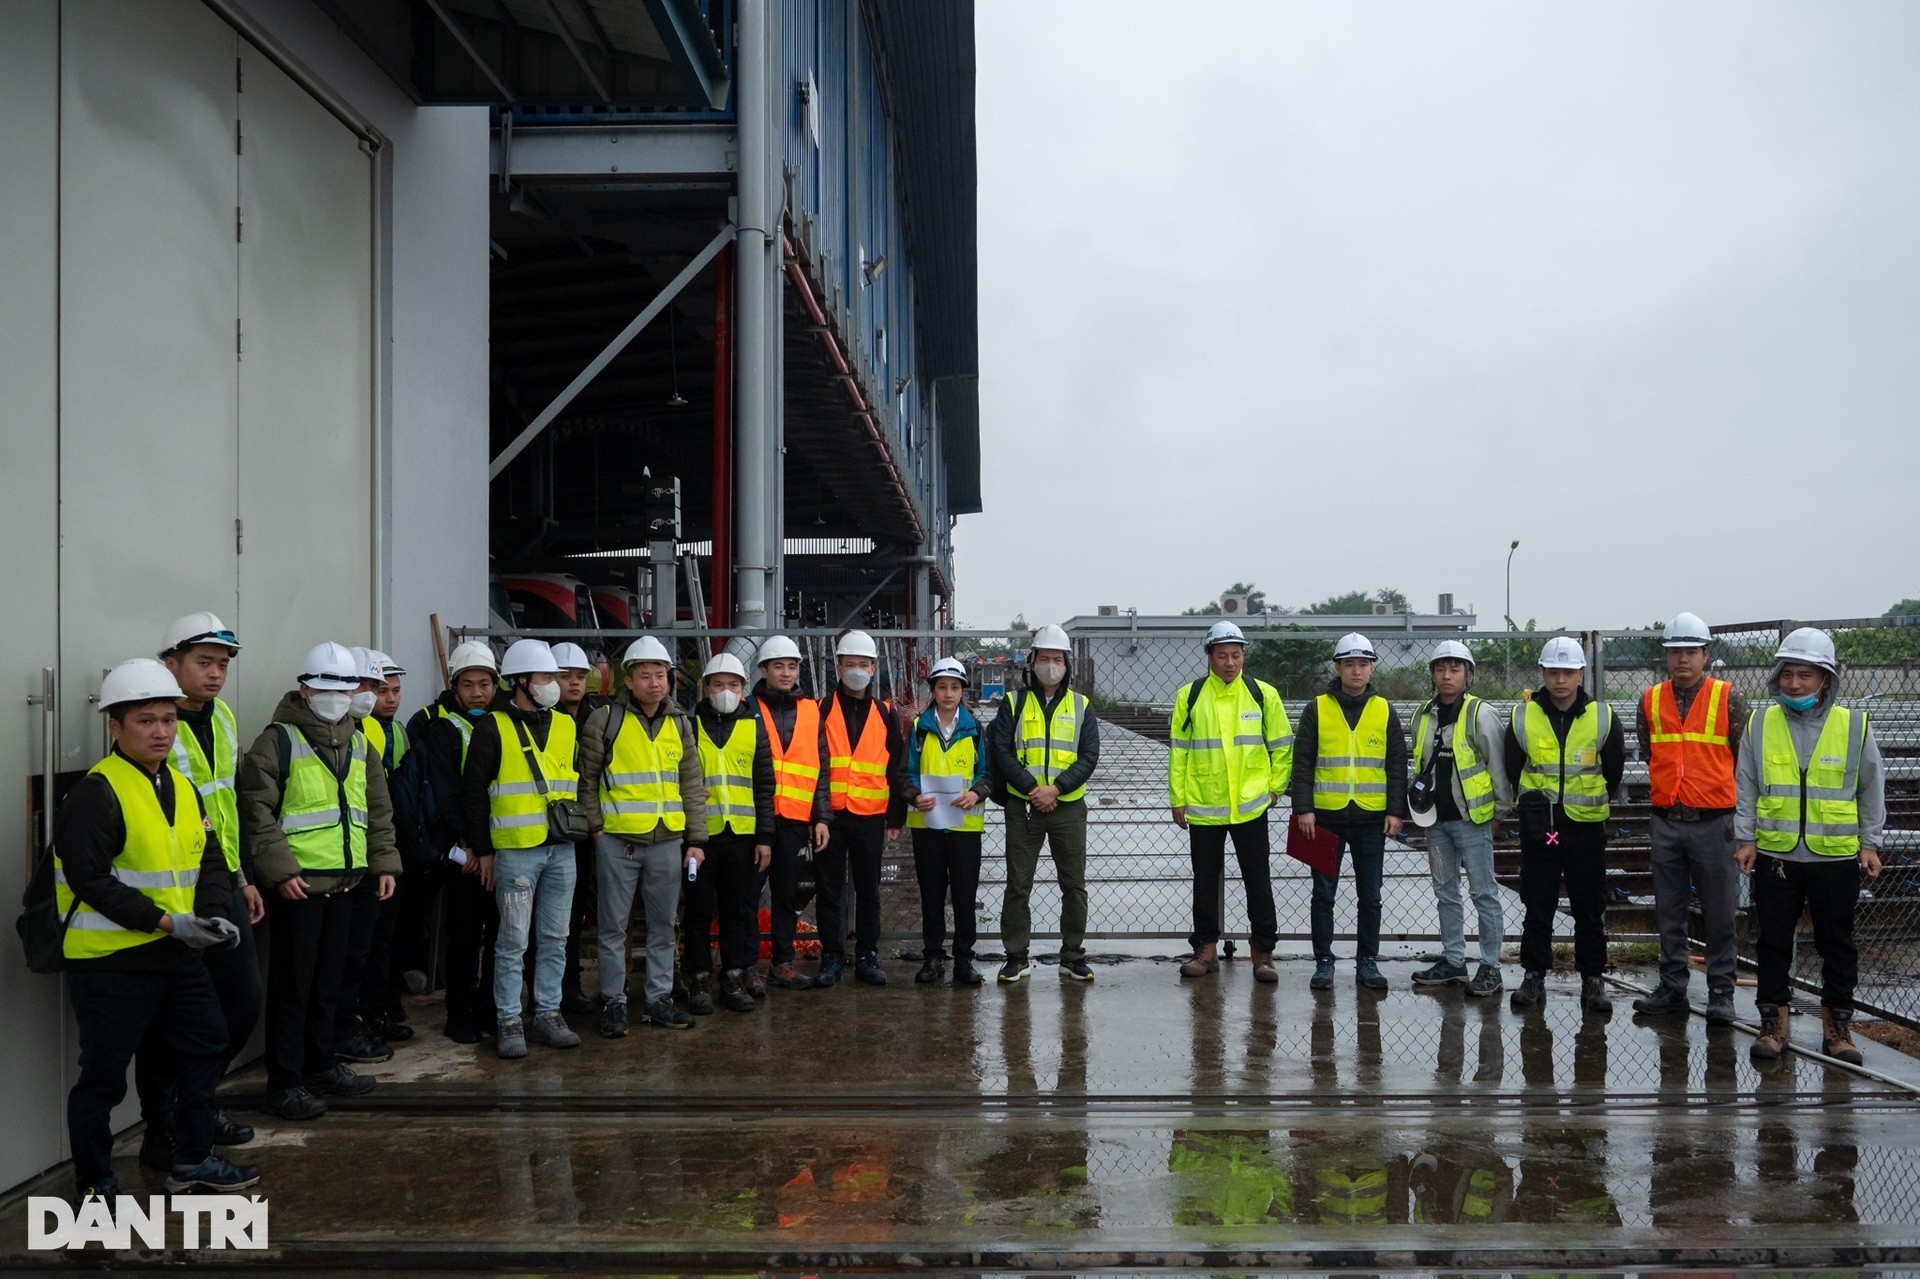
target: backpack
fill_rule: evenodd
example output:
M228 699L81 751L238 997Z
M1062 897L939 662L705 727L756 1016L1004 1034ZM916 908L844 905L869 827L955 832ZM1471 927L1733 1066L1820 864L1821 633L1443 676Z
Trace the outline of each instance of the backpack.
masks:
M387 779L397 846L404 869L411 870L429 866L440 860L442 853L435 845L431 832L441 827L437 804L426 770L425 753L417 742L402 758L399 767L389 774Z
M1193 710L1199 692L1208 677L1204 676L1186 686L1181 702L1184 717L1179 725L1180 731L1184 732L1190 729ZM1253 698L1263 714L1265 697L1264 687L1259 680L1242 675L1242 679L1252 691Z
M55 883L53 846L49 845L40 854L22 900L22 911L16 922L16 929L21 938L29 971L41 974L55 974L67 969L63 948L64 935L80 904L77 897L63 920L58 910Z

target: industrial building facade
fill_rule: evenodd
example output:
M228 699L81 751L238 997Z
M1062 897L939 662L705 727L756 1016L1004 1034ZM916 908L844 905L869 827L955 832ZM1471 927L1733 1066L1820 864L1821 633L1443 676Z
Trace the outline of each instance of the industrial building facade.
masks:
M228 695L250 740L317 640L377 645L415 673L409 707L438 689L432 617L445 626L540 625L548 601L578 630L683 624L936 624L953 589L951 532L956 516L979 509L974 260L972 6L803 0L6 0L0 43L0 94L10 115L0 206L0 376L9 407L0 443L0 500L13 557L2 582L11 726L0 737L0 822L24 837L0 844L0 875L19 886L47 830L46 807L106 749L94 699L107 666L155 650L168 620L194 609L218 612L242 637ZM6 1019L0 1185L11 1185L65 1158L63 1102L76 1048L58 980L29 975L15 947L0 956L0 1015Z

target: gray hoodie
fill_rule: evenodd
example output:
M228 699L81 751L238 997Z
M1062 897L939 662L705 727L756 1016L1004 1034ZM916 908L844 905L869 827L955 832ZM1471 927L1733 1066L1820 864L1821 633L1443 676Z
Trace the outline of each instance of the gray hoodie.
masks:
M1515 802L1514 783L1506 772L1504 754L1505 720L1492 704L1483 699L1477 703L1475 720L1470 729L1473 752L1486 767L1492 783L1496 818L1511 816ZM1457 770L1449 769L1450 787L1455 807L1463 815L1468 812L1468 806ZM1410 734L1418 728L1422 712L1438 718L1437 695L1428 699L1415 713L1409 725ZM1457 720L1441 729L1442 744L1450 749L1459 725ZM1413 751L1409 749L1409 769L1411 775ZM1429 719L1429 731L1434 720Z
M1858 777L1858 790L1862 848L1879 850L1886 822L1885 777L1881 753L1869 722ZM1755 721L1741 739L1736 771L1735 839L1740 845L1754 844L1756 828L1756 806L1762 774L1759 724ZM1804 761L1810 757L1836 698L1839 680L1835 675L1813 708L1802 713L1783 706L1797 756ZM1803 841L1788 854L1767 854L1799 862L1819 863L1834 860L1811 851ZM1770 698L1778 695L1780 667L1777 663L1766 682ZM1755 706L1754 715L1763 715L1776 700Z

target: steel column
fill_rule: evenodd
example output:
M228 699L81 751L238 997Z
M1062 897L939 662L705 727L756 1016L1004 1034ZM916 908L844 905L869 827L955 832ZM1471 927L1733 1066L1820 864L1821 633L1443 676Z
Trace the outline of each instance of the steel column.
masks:
M735 65L735 94L739 156L735 314L740 321L736 340L735 475L736 555L735 624L748 629L767 625L767 516L769 480L769 357L767 324L769 221L767 189L769 154L769 0L741 0L737 12L738 42Z
M731 625L731 595L733 564L732 511L732 362L734 331L732 320L733 252L730 245L715 261L714 290L712 457L711 496L711 571L712 593L709 624L719 629Z

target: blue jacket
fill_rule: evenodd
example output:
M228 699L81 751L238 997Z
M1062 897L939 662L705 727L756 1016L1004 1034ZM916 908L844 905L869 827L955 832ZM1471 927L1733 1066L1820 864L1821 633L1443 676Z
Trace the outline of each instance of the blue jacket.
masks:
M970 788L982 800L989 798L987 778L988 751L979 725L964 704L957 708L957 720L952 742L942 742L935 711L931 706L916 718L909 733L909 745L906 755L908 804L921 793L920 762L925 738L930 735L946 749L965 738L972 737L975 742L975 759Z

